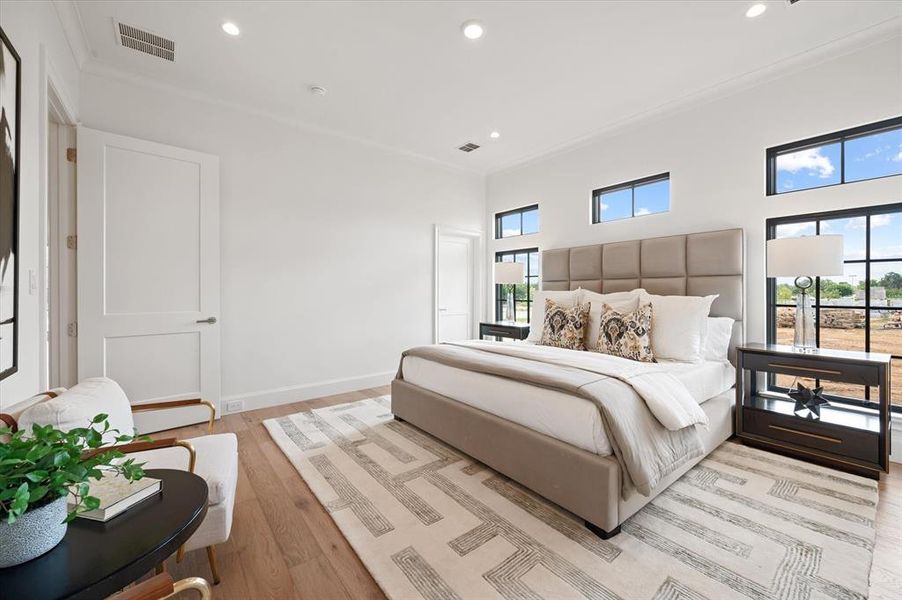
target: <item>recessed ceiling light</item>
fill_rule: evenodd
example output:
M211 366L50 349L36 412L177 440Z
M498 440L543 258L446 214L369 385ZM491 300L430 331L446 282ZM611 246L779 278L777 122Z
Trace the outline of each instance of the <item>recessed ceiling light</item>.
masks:
M240 30L237 25L231 22L226 22L221 25L223 31L229 35L236 36L240 34Z
M500 133L497 131L492 131L490 134L490 138L495 139L501 138L500 137Z
M484 34L484 29L482 24L476 20L469 20L464 22L461 27L466 38L473 40L481 38Z
M751 18L757 17L763 14L767 9L767 5L760 3L753 5L749 7L746 13L746 17Z

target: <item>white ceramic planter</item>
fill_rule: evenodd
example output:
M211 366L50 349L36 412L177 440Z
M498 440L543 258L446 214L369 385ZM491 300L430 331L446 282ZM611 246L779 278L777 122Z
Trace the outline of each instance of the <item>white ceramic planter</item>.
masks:
M10 525L4 520L0 521L0 568L14 566L35 558L51 550L63 539L67 529L67 524L63 523L67 513L67 497L62 497L39 508L27 511Z

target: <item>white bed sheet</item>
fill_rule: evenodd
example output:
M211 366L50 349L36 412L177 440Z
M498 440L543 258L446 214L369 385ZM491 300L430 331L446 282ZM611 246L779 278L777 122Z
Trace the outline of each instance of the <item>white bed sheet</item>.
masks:
M603 427L598 409L590 400L577 396L499 377L460 369L417 357L408 356L403 359L402 370L404 379L413 384L495 415L577 447L602 456L611 455L612 449ZM735 368L727 362L706 361L701 363L685 363L673 361L662 361L687 388L694 399L701 404L734 386Z

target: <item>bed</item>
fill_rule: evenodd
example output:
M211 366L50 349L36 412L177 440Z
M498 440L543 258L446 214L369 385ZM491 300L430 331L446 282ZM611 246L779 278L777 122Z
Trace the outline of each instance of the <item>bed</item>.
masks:
M584 519L588 527L603 538L616 534L621 524L732 434L733 388L736 372L728 361L706 361L698 363L659 362L654 369L680 381L707 417L708 429L697 428L702 452L656 480L651 489L630 489L620 450L612 442L597 406L584 397L529 377L504 376L433 358L427 351L405 356L391 390L393 415L426 431ZM718 294L709 314L734 318L729 356L733 360L735 346L744 339L744 241L741 228L718 231L543 251L542 256L542 290L573 290L578 288L605 293L644 288L651 294L701 296ZM568 350L559 353L587 354Z

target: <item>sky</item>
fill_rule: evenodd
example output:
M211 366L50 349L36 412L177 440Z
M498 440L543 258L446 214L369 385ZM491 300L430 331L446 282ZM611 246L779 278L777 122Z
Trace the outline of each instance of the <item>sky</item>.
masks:
M670 203L670 180L665 180L630 188L619 190L601 195L601 221L608 221L668 211ZM633 204L635 200L635 215L633 215Z
M841 183L841 173L840 142L781 155L777 157L777 192L780 193ZM850 139L845 142L845 181L850 182L897 174L902 174L902 128Z

